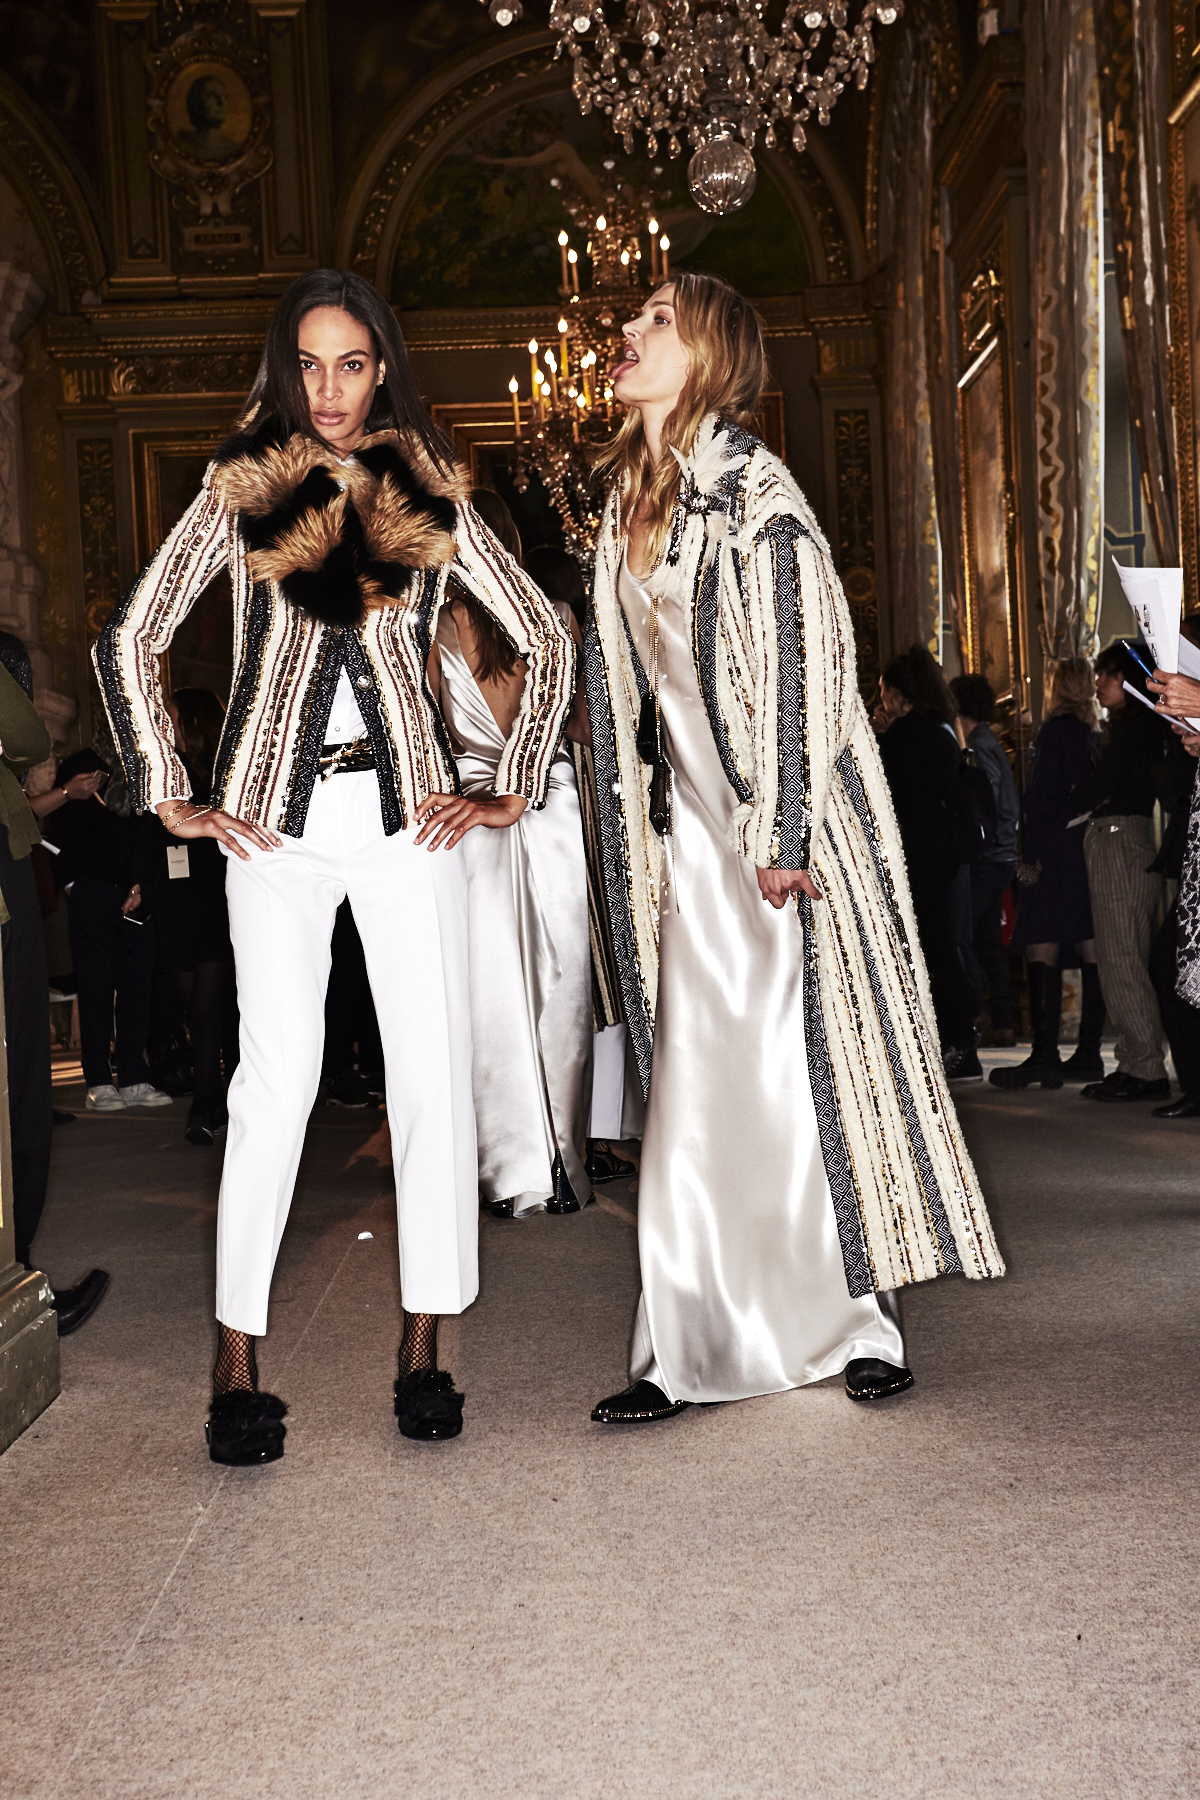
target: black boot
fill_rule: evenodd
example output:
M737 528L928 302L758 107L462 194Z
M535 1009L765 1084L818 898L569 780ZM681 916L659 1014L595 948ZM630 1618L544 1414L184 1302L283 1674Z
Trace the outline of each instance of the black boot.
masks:
M1102 1081L1104 1077L1104 1065L1101 1050L1101 1039L1105 1016L1105 1009L1097 964L1084 963L1081 968L1082 991L1079 1036L1076 1051L1063 1065L1063 1079L1069 1083L1088 1083Z
M1063 1067L1059 1057L1057 1044L1061 1007L1062 984L1061 969L1041 963L1027 964L1033 1031L1033 1041L1029 1058L1019 1065L992 1069L989 1082L1001 1089L1018 1090L1033 1086L1056 1089L1063 1085Z

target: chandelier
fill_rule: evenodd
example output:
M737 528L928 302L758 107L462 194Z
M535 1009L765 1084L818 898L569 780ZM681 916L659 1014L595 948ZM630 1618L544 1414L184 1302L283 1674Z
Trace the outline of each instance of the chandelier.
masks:
M636 132L643 133L652 159L665 138L670 157L680 156L686 138L694 149L688 168L689 189L698 206L717 215L737 210L750 198L756 181L752 149L760 132L768 150L789 132L794 150L803 152L810 119L827 126L833 106L849 84L864 90L875 55L874 28L892 24L903 12L903 0L864 0L852 27L850 0L786 0L777 32L767 28L765 0L551 0L550 25L560 38L557 54L574 61L573 92L582 113L605 112L628 153L633 153ZM505 27L523 16L522 0L492 0L488 12L495 23Z
M580 249L566 229L559 232L561 311L553 344L529 340L530 374L527 400L516 375L509 380L515 443L514 486L524 494L532 474L537 474L562 522L565 547L590 568L600 523L600 500L592 472L592 455L611 435L614 397L607 373L620 356L622 322L642 306L641 294L670 276L670 240L652 213L653 198L637 195L625 180L611 176L616 164L608 159L603 167L611 174L602 212L590 217L576 198L567 198L567 210L592 271L590 285L580 290Z

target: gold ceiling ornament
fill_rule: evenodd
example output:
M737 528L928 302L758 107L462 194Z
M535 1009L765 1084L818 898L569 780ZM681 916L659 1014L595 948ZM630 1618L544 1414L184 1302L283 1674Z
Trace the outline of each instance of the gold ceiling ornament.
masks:
M777 31L767 27L764 0L551 0L550 27L559 34L558 53L574 63L573 92L583 115L597 109L608 116L627 153L633 152L636 132L643 133L652 159L665 138L670 157L679 157L686 139L694 146L688 169L689 188L698 206L717 215L736 211L749 200L756 183L753 147L760 132L767 149L775 148L779 134L789 135L797 153L806 149L806 126L813 116L824 126L847 84L865 90L876 53L875 28L893 24L904 12L904 0L863 0L853 25L849 0L786 0ZM521 0L491 0L489 15L501 27L522 17Z
M561 311L554 340L546 345L530 339L528 400L522 397L523 382L514 375L509 381L516 451L514 481L519 493L526 490L531 473L538 475L562 521L566 549L590 567L594 559L602 502L592 472L593 454L611 436L615 401L608 374L621 355L621 325L642 306L644 295L670 274L670 240L652 211L653 202L615 175L615 161L607 158L603 166L609 178L602 211L588 217L584 204L572 195L565 202L575 232L559 231ZM591 276L587 287L580 288L581 251L590 261Z
M238 190L264 174L272 163L266 57L206 22L180 34L165 48L146 55L149 77L148 122L153 141L149 159L153 170L168 182L184 189L198 216L211 230L232 219L233 199Z

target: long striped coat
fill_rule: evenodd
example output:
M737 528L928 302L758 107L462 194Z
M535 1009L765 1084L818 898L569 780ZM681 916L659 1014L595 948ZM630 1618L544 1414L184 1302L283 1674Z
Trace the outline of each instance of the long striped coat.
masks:
M687 608L700 687L725 773L738 799L731 826L732 848L761 866L810 869L825 898L814 904L802 896L807 1061L850 1293L890 1289L958 1270L974 1278L1003 1275L1002 1262L947 1088L896 822L876 743L857 685L852 629L840 582L814 515L787 470L756 438L708 418L688 459L662 571L659 592ZM644 1086L649 1083L658 969L658 913L662 847L648 820L649 772L637 756L636 729L646 681L616 594L623 539L618 498L612 497L603 521L597 559L594 610L585 642L587 685L603 839L605 884L627 1019Z
M257 441L250 453L209 465L201 491L111 616L94 650L94 662L113 731L138 810L191 792L166 714L157 661L219 567L227 564L233 589L235 675L215 768L212 804L288 835L302 836L334 694L343 667L352 678L375 754L385 832L402 831L426 794L458 791L458 774L443 719L427 685L426 664L450 569L498 622L529 667L524 696L496 776L496 792L520 794L535 808L544 804L550 768L563 732L573 690L575 648L553 609L469 506L461 474L443 475L391 432L364 439L348 463L307 439Z

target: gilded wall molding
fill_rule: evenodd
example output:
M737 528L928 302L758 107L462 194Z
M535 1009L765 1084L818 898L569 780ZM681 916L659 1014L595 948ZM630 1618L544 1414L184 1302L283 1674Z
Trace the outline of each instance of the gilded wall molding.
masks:
M79 439L76 445L76 467L82 565L83 606L89 644L98 636L121 595L117 519L116 472L113 441L106 436Z
M837 562L854 629L860 691L874 700L881 670L880 646L878 561L872 462L871 414L866 407L848 406L834 408L832 421L835 477Z
M0 73L0 170L25 200L55 282L53 301L64 312L96 292L105 276L105 257L100 235L71 153L52 137L53 128L43 121L17 85Z

